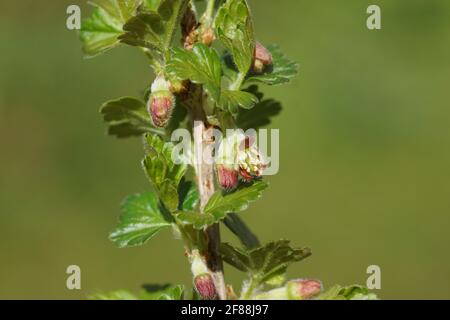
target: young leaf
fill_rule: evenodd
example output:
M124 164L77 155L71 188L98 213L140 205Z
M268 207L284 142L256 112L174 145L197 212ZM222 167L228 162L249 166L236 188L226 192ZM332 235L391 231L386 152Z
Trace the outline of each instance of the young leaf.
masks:
M110 238L119 248L141 245L150 239L163 228L170 227L172 222L170 217L164 212L160 206L159 201L154 194L147 192L148 193L139 194L131 196L125 199L121 206L122 208L118 226L110 235Z
M367 288L358 285L354 285L346 287L343 287L339 285L335 285L320 295L315 299L320 300L378 300L377 296L374 294L369 292Z
M228 50L232 53L234 61L240 73L244 75L249 71L253 58L255 46L255 42L253 32L253 27L249 9L245 0L227 0L219 10L215 20L215 25L218 36Z
M184 286L180 285L170 286L172 285L147 285L149 284L143 286L144 290L140 295L140 299L147 300L184 300Z
M92 57L102 53L111 49L118 45L119 41L118 37L123 33L123 26L128 19L135 13L137 8L140 4L142 0L94 0L90 2L96 7L91 16L83 22L80 31L80 38L83 43L83 50L87 57Z
M183 164L175 164L173 156L173 143L169 142L164 142L158 135L146 134L144 139L146 144L147 154L142 163L145 171L148 177L154 185L161 199L167 208L172 211L176 211L179 203L178 192L178 186L187 169L187 165Z
M184 181L184 180L180 183L178 191L179 199L179 204L178 209L181 211L194 211L197 206L199 202L199 194L197 188L197 187L194 182L188 181Z
M240 107L244 109L252 109L258 102L258 98L249 92L241 91L223 90L221 94L220 103L218 104L219 108L229 112L233 115L237 115Z
M142 0L92 0L89 2L105 10L108 14L110 16L117 21L124 23L133 15L140 4L141 4Z
M193 225L193 228L200 229L218 222L222 220L230 213L243 211L247 209L250 203L258 199L262 195L262 191L267 188L267 184L261 181L258 181L249 186L242 187L230 194L223 195L221 191L217 191L210 199L206 205L203 213L195 212L179 212L176 217L179 222L186 224Z
M289 240L279 240L281 241L271 242L263 246L249 250L244 250L236 248L229 244L225 243L221 245L221 251L224 261L225 261L239 270L250 273L250 276L259 283L263 283L272 279L277 276L284 274L288 266L293 263L300 261L311 255L311 252L309 248L292 248L289 244Z
M200 230L217 222L213 216L209 214L202 214L196 211L181 211L176 214L176 217L177 221L183 224L188 225L192 225L194 229Z
M249 128L256 129L263 127L271 123L271 118L279 114L282 110L281 103L275 100L271 99L263 99L263 94L259 92L257 86L251 85L246 91L250 92L258 98L259 102L250 110L246 110L240 109L236 119L236 126L244 130L251 129Z
M104 120L108 125L108 134L123 138L133 136L139 136L146 132L152 132L160 134L163 134L163 131L154 128L147 112L145 104L140 100L129 97L125 97L109 101L103 104L100 111L103 116Z
M299 66L296 62L291 61L284 56L279 47L275 45L271 45L266 48L271 52L273 61L272 67L267 70L262 74L252 74L248 75L245 83L250 83L257 82L264 83L270 85L277 85L289 82L291 79L297 75Z
M250 203L260 198L263 190L264 190L268 187L267 183L261 181L257 181L249 186L244 186L240 188L236 191L230 194L224 196L221 191L217 191L209 200L205 207L204 211L214 216L218 221L224 218L228 213L233 212L238 212L243 211L247 209Z
M171 57L166 67L166 71L179 80L190 80L194 83L203 84L205 88L213 99L217 102L220 102L221 84L221 62L217 51L213 48L208 47L202 44L196 44L192 50L189 50L177 48L173 49Z
M138 296L131 292L126 290L115 290L117 291L105 292L99 292L89 295L88 298L90 300L139 300Z
M127 290L119 290L108 292L98 292L94 294L88 296L88 299L93 300L184 300L184 286L179 285L175 286L165 285L144 285L144 290L137 294L131 292Z
M248 249L253 249L260 246L260 242L257 237L249 228L241 218L237 214L233 213L229 213L225 218L223 222L232 233L236 235L244 246Z
M123 28L126 32L119 37L120 41L129 45L136 46L145 47L149 49L156 50L163 54L167 51L171 44L182 14L184 13L189 0L161 0L159 5L156 3L146 3L143 8L147 9L128 20ZM158 5L157 11L153 11L156 7Z

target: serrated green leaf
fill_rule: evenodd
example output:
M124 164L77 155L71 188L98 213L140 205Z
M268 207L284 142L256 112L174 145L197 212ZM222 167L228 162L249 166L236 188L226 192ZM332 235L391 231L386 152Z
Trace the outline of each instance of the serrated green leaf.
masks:
M250 203L260 198L263 190L265 190L268 186L268 184L262 181L256 181L250 185L241 187L234 192L229 194L223 195L221 191L217 191L209 200L204 209L205 214L211 214L217 221L221 220L229 213L234 212L238 212L243 211L247 209Z
M138 7L142 2L142 0L91 0L90 3L99 7L106 11L110 17L121 23L125 23L136 11Z
M112 49L120 43L118 38L123 32L123 26L128 19L135 13L137 8L140 4L142 0L94 0L90 2L96 7L90 17L83 21L80 31L80 38L83 43L83 50L87 57L92 57Z
M282 109L281 103L275 100L271 99L263 99L263 94L259 92L257 86L254 85L245 90L255 95L260 101L251 109L249 110L240 109L238 114L236 118L236 123L237 127L244 130L251 129L257 129L266 126L271 123L271 118L274 117L280 113Z
M165 133L158 129L154 128L147 112L145 104L140 100L129 97L124 97L118 99L109 101L103 104L100 111L103 116L104 120L108 125L108 134L123 138L134 136L139 136L146 132L151 132L161 134Z
M258 283L262 283L273 280L274 278L284 274L288 266L293 263L300 261L312 254L309 248L292 248L289 244L289 240L282 240L271 242L263 246L249 250L245 250L234 247L227 243L223 243L220 248L223 260L239 270L249 273L251 278Z
M148 114L145 109L145 104L141 101L137 99L129 97L125 97L110 101L104 103L100 110L104 117L104 120L108 122L119 121L128 118L134 118L138 120L146 121L150 121Z
M220 102L221 86L221 62L217 51L213 48L208 47L202 44L196 44L192 50L188 50L179 48L173 49L170 59L166 67L166 71L172 76L180 80L190 80L194 83L203 84L205 88L210 95L216 102Z
M378 300L377 296L373 293L370 293L368 289L362 286L357 285L353 285L345 287L338 285L336 285L319 295L316 299L319 300Z
M172 211L176 211L179 203L178 192L178 186L187 169L187 164L175 164L174 160L172 156L174 145L170 142L164 142L158 135L146 134L144 139L146 144L147 154L142 163L147 176L152 182L156 189L160 198L167 208Z
M127 21L123 28L125 33L119 37L120 41L129 45L143 47L153 50L157 50L160 54L164 54L171 44L181 17L185 10L189 0L161 0L158 6L158 2L150 3L146 3L143 7L145 10L139 13ZM157 4L157 10L155 10Z
M160 206L158 198L153 194L149 192L141 194L133 195L125 199L121 207L121 213L118 226L110 235L110 238L119 248L141 245L153 237L160 230L166 227L170 227L172 222L170 217L166 214Z
M130 19L124 26L124 33L119 37L119 41L128 45L146 48L152 50L161 51L163 44L161 36L164 32L163 22L160 16L155 12L146 12L144 13L140 13Z
M172 286L168 284L164 285L147 285L149 284L143 286L144 290L140 295L140 299L145 300L184 300L184 286L178 285Z
M248 249L252 249L260 246L261 245L257 237L249 228L241 218L237 214L233 213L229 213L223 221L229 230L238 237L242 244Z
M239 71L245 75L249 70L253 60L255 44L252 21L247 3L245 0L227 0L221 7L219 10L215 20L215 25L218 36L228 50L232 53L234 61Z
M218 105L221 109L229 112L233 115L237 115L238 111L239 111L239 107L245 109L252 109L258 102L258 98L254 95L248 92L242 91L223 90L221 94L220 101Z
M245 83L252 83L256 82L263 83L269 85L277 85L289 82L290 80L298 74L298 69L299 67L297 63L287 59L278 46L274 45L266 47L271 52L272 56L273 62L272 66L266 70L263 74L250 74L246 79Z
M279 240L281 241L272 242L262 247L254 249L250 252L250 256L252 263L252 268L260 274L259 278L264 282L275 276L285 273L288 266L293 263L303 260L311 255L311 250L308 248L293 248L289 246L290 241L286 240Z
M221 191L217 191L210 199L204 209L204 213L196 212L178 212L176 215L177 220L181 223L189 225L193 225L194 228L199 230L218 222L222 220L230 213L243 211L247 209L250 203L258 199L262 195L262 191L267 188L267 184L261 181L257 181L249 186L242 187L230 194L223 195Z
M252 264L248 250L242 249L235 247L230 244L226 243L222 243L220 248L220 252L224 261L235 268L243 272L252 272L251 266Z

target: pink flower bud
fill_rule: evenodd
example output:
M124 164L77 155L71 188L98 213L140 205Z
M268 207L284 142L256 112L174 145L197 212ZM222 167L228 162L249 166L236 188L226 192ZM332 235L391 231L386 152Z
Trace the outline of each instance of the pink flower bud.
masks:
M147 107L153 123L157 127L162 128L166 126L170 119L175 103L175 99L173 95L169 90L169 83L162 77L158 77L152 85L152 92L149 99Z
M227 191L231 191L235 189L238 185L238 171L232 168L222 164L217 164L216 166L218 182L223 189Z
M255 48L253 70L253 71L257 73L261 73L264 72L265 68L273 63L273 59L271 54L261 43L257 42L256 41Z
M232 135L228 136L222 140L219 146L217 153L216 166L216 170L218 181L221 187L227 191L230 191L234 189L238 186L239 181L238 176L239 178L238 153L238 148L240 140L240 136L234 133Z
M194 284L197 291L200 296L205 300L214 300L217 298L217 294L213 279L211 275L207 273L206 273L198 275L194 279Z
M322 291L322 285L320 281L316 280L302 279L294 280L289 282L287 286L288 294L289 298L295 300L301 300L308 299L312 298L318 294Z

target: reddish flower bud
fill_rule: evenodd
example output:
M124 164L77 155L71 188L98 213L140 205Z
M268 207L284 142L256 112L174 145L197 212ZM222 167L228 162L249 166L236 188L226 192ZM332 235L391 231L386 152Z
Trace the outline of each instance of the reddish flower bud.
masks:
M198 275L194 279L194 285L199 295L205 300L214 300L217 298L217 294L213 279L211 275L207 273L206 273Z
M220 144L217 152L216 169L218 181L221 187L226 190L230 191L234 189L238 186L239 181L238 179L239 175L238 156L238 147L241 139L239 135L235 133L231 134L233 135L228 136L222 140Z
M312 298L321 292L322 288L321 282L317 280L299 279L297 280L293 280L289 282L287 286L288 294L289 298L295 300L301 300L308 299Z
M202 43L209 46L209 44L210 46L215 39L215 36L214 32L212 28L208 28L204 30L202 34Z
M253 70L253 71L257 73L261 73L264 72L265 68L268 66L272 65L273 61L272 55L261 43L257 42L256 41L255 48Z
M218 181L220 185L224 190L229 191L234 190L238 185L238 171L232 168L225 165L218 164L217 166L216 164L217 175Z
M149 99L147 107L153 123L157 127L165 127L169 121L175 104L175 99L173 95L169 90L169 83L162 77L157 77L153 83L151 90L152 92Z

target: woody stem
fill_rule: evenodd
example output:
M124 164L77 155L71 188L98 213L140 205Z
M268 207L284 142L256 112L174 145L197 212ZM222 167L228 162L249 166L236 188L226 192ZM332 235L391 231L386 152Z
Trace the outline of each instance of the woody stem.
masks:
M197 112L194 111L193 115L194 125L193 129L194 137L194 144L195 166L196 171L198 188L200 196L200 210L202 214L207 203L214 192L214 169L212 159L212 155L208 155L205 151L212 142L208 137L212 137L211 132L212 129L206 128L203 109L198 108ZM220 227L217 223L203 230L207 240L207 250L205 258L209 269L211 272L219 299L226 300L226 288L223 270L223 263L219 252L220 246Z

